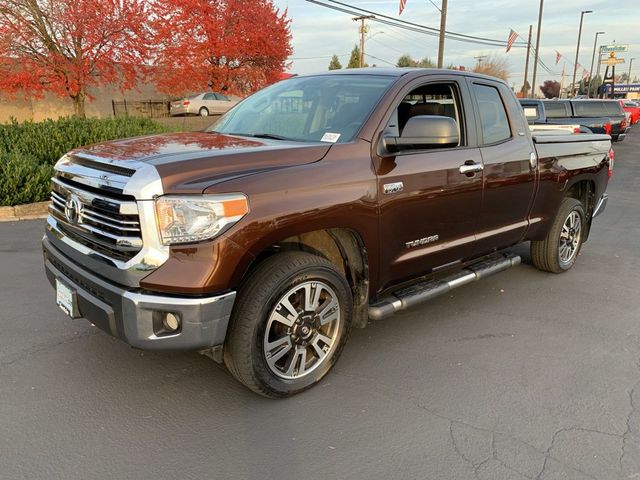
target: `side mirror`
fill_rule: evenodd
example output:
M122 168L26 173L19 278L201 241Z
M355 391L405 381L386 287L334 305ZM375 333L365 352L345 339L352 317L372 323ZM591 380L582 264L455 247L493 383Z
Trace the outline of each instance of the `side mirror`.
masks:
M423 115L411 117L408 121L404 128L400 137L386 136L383 139L383 146L388 152L393 152L410 149L423 149L437 147L445 148L458 146L459 140L458 128L455 120L450 117Z

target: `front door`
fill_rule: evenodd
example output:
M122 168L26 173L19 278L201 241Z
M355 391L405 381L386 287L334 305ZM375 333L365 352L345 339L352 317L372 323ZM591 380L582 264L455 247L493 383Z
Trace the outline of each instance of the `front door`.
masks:
M377 166L378 195L380 208L380 234L381 258L380 289L429 273L435 269L463 260L473 253L476 227L482 199L483 180L481 154L475 143L475 133L468 128L463 111L471 111L469 92L463 78L459 80L438 80L410 85L386 125L386 132L399 134L410 117L418 115L437 115L452 117L459 127L460 139L458 146L425 150L406 150L393 156L383 155ZM461 166L474 166L471 172L461 173Z

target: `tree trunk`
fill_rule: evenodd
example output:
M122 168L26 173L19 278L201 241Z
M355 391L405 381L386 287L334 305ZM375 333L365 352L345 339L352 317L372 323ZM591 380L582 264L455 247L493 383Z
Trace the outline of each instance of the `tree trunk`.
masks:
M74 104L74 116L81 118L86 118L85 107L85 103L86 95L84 91L81 91L76 94L71 96Z

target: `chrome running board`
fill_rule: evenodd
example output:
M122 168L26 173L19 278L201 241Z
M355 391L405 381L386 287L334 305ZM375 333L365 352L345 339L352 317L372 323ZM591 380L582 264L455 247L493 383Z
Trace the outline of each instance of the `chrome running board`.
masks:
M505 270L522 262L519 255L508 253L493 256L463 269L448 277L438 280L427 280L396 291L376 303L369 306L368 314L370 319L377 320L389 317L397 312L425 302L459 287L482 279Z

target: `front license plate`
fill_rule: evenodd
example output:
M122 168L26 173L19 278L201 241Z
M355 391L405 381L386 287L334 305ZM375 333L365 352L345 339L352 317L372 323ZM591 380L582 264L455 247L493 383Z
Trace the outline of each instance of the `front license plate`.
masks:
M74 293L70 288L56 278L56 301L59 307L68 315L73 318L76 316L76 312L74 310L74 303L73 299Z

